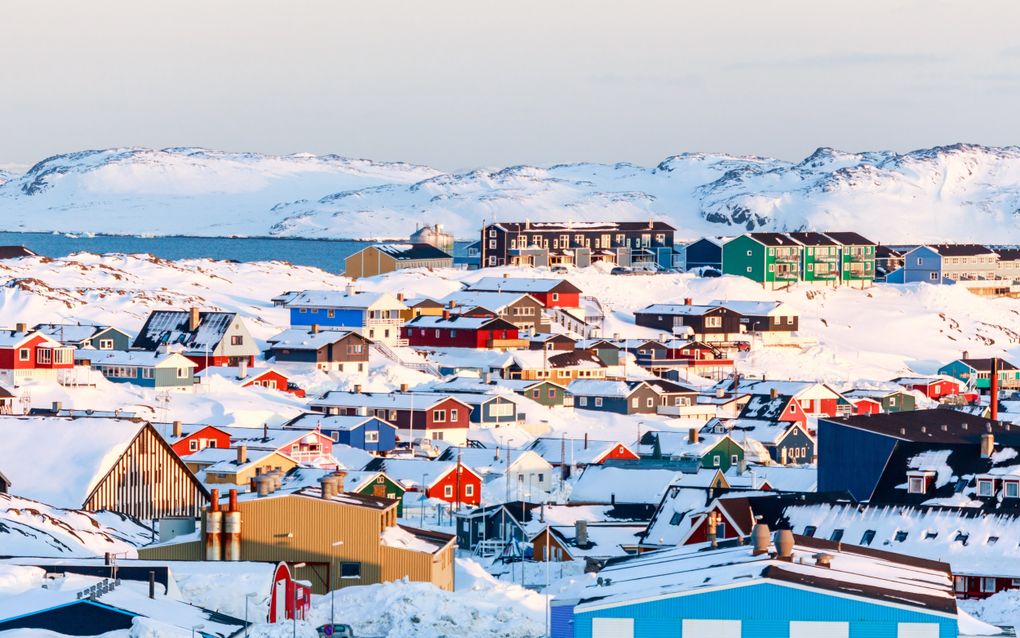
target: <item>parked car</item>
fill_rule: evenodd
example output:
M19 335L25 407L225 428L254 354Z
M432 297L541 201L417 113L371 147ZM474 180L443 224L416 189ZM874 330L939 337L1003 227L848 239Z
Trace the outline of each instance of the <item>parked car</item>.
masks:
M611 275L629 275L633 274L632 269L627 267L618 267L620 266L612 268L610 272Z
M330 624L328 623L318 627L317 631L320 638L355 638L353 630L351 626L346 624L334 623Z
M551 267L551 273L558 274L567 274L568 270L566 266L560 265Z

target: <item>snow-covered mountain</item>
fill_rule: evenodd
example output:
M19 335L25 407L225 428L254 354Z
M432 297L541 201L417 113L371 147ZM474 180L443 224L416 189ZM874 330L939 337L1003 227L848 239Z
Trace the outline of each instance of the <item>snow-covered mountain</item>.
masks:
M989 147L959 144L898 154L891 152L846 153L823 147L799 163L760 157L686 153L667 158L655 167L620 164L574 163L543 167L525 166L448 173L416 165L303 154L286 156L219 152L193 148L92 150L56 156L39 162L23 175L0 175L0 216L7 230L98 232L122 234L256 235L346 238L404 237L420 222L442 222L460 238L473 238L482 222L494 220L642 220L654 217L674 222L681 238L759 230L851 229L888 243L944 240L1020 243L1020 147Z

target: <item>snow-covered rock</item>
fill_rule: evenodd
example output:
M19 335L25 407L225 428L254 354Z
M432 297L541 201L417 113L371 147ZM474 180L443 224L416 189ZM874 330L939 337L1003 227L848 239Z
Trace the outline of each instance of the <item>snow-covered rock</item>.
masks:
M442 222L459 237L475 239L480 224L493 220L644 220L654 216L675 223L682 238L757 230L850 229L887 244L941 240L1020 243L1020 148L956 144L900 154L886 151L849 153L823 147L798 163L760 157L686 153L667 158L654 167L585 163L481 169L452 174L411 164L308 155L277 156L186 148L161 149L127 148L84 151L46 158L19 177L0 174L0 214L9 230L100 232L117 234L260 235L348 238L406 237L416 224Z

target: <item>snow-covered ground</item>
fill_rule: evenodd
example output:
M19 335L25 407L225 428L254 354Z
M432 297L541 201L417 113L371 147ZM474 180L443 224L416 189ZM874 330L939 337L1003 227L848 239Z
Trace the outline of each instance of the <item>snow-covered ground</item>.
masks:
M867 290L819 288L801 285L785 291L766 291L747 279L736 277L702 278L679 274L620 279L594 267L569 273L568 278L588 294L599 297L610 313L603 333L637 337L655 334L632 323L632 312L648 304L693 298L695 303L718 299L782 300L800 314L800 334L818 341L808 348L786 347L757 348L737 361L742 374L828 381L839 387L876 385L900 375L933 373L943 363L959 357L965 349L974 357L991 356L1020 360L1020 300L979 298L955 286L909 285L878 285ZM288 326L287 310L271 306L269 299L282 291L307 288L343 288L349 280L314 269L278 263L236 263L202 260L170 262L145 256L80 254L61 259L29 258L0 262L0 326L85 320L112 324L129 332L138 330L151 309L197 307L240 312L255 337L261 341ZM93 373L94 389L29 384L17 390L37 407L61 400L65 407L132 410L145 418L254 426L277 423L303 410L305 402L289 395L260 389L242 389L223 381L189 392L173 393L168 408L160 407L153 391L126 384L113 384ZM664 418L551 409L521 400L534 431L632 441L639 430L669 426ZM369 391L388 391L403 383L421 385L431 377L378 359L366 374L325 374L294 365L280 366L313 395L324 390L361 383ZM357 281L358 289L441 297L483 274L479 272L448 270L435 272L409 271ZM506 269L510 275L535 275L531 270Z
M888 151L849 153L823 147L798 163L762 157L685 153L669 157L654 167L585 163L481 169L452 174L416 165L303 154L279 156L188 148L161 149L123 148L75 152L44 159L22 175L0 174L0 214L7 230L210 236L267 235L342 238L403 238L415 224L442 222L459 237L475 239L484 220L520 220L523 210L534 221L646 220L651 216L673 222L681 238L742 232L746 230L854 230L886 244L944 240L1020 243L1020 147L999 148L960 144L899 154Z

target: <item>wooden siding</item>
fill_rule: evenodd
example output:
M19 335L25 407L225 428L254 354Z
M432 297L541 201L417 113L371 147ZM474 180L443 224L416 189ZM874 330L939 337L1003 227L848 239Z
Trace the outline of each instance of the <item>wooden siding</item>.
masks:
M108 473L103 477L84 502L83 508L89 511L111 510L144 520L150 520L164 517L197 516L208 499L204 489L169 446L150 425L146 424L135 437Z

